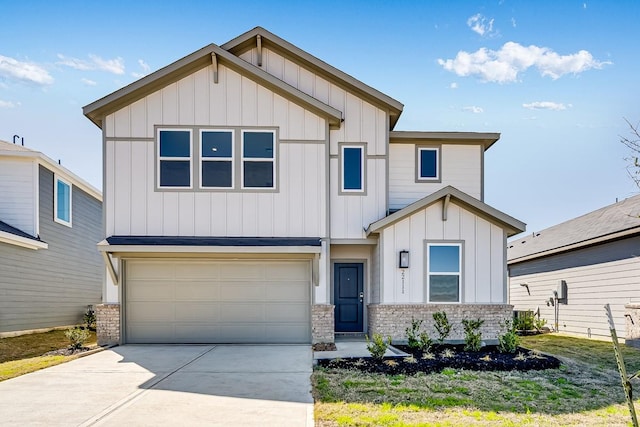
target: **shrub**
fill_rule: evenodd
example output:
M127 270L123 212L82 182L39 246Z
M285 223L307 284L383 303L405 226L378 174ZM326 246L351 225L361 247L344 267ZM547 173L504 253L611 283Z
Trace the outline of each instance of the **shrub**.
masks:
M365 336L367 343L367 349L371 355L372 358L378 361L382 361L387 350L391 343L391 337L387 337L386 341L379 333L374 333L372 341L367 335Z
M534 329L534 313L531 311L526 311L524 312L518 312L518 313L514 320L514 326L516 330L521 331L529 331Z
M464 329L465 338L465 342L464 351L479 351L481 347L481 333L480 328L483 324L485 320L477 319L473 320L463 319L462 322Z
M499 343L499 351L503 353L508 353L512 354L515 353L520 343L520 339L517 334L515 326L515 322L507 319L500 325L504 328L504 333L498 337Z
M534 320L534 328L539 332L541 332L544 327L545 327L547 322L546 319L540 318Z
M422 351L426 351L432 346L432 341L426 332L420 332L420 328L424 320L417 320L412 318L411 326L405 329L406 334L409 348L418 349Z
M438 341L441 345L449 335L451 331L452 327L451 323L449 322L447 317L446 312L442 311L433 313L433 317L435 324L436 331L437 331L439 336Z
M92 305L88 305L86 310L84 314L83 315L83 321L85 324L87 329L94 330L95 332L96 328L96 314L94 309Z
M70 348L76 350L74 349L79 349L83 347L84 343L86 342L90 335L89 331L80 327L74 327L76 328L71 328L65 331L65 335L70 342Z

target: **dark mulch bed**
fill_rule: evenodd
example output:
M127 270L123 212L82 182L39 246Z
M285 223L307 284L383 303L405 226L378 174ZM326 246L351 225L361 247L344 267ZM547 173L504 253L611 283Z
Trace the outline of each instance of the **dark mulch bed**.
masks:
M424 358L423 352L401 345L393 345L398 349L413 355L413 361L405 358L386 358L381 363L371 358L351 358L318 360L319 366L335 368L355 369L370 373L397 374L406 374L411 375L419 372L430 373L441 372L444 368L463 369L481 371L507 371L516 370L520 371L554 369L559 367L561 363L557 358L544 354L536 353L521 347L513 354L499 352L497 346L486 346L477 352L465 352L462 345L437 345L432 347L430 351L434 358ZM454 353L452 357L443 357L443 352L448 349Z
M93 350L97 347L83 347L75 349L70 348L66 348L50 351L42 355L45 356L51 356L56 355L69 356L77 354L80 354L89 351Z

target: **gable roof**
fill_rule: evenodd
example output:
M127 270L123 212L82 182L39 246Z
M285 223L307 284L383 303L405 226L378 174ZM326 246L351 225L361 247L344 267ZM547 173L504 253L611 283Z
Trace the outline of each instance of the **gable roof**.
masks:
M66 168L45 155L41 152L19 145L0 140L0 157L11 158L28 158L35 159L46 168L55 173L59 174L96 199L102 202L102 192Z
M486 204L451 186L447 186L423 198L390 215L369 225L366 231L367 236L372 233L376 233L384 229L437 202L448 197L454 200L466 208L485 217L492 222L500 224L507 232L508 236L517 234L525 230L526 224Z
M342 112L310 96L277 78L239 58L214 44L210 44L177 61L94 102L83 107L83 114L102 129L102 121L104 117L186 76L212 64L212 55L216 56L217 61L307 109L327 119L331 127L339 127L342 119Z
M220 46L235 55L239 55L256 45L257 35L261 37L262 45L279 53L283 53L288 57L294 58L296 62L321 75L378 106L382 106L390 112L390 129L394 128L403 109L403 104L387 95L369 86L346 73L332 66L303 50L263 28L258 26Z
M553 254L563 252L636 234L640 234L640 194L546 229L523 238L509 242L507 253L508 263L512 264Z
M32 249L44 249L48 248L48 244L42 241L39 237L34 237L0 220L0 242L12 244Z
M450 132L428 131L389 131L389 143L410 143L433 142L449 142L457 144L479 144L483 145L485 151L489 149L494 143L500 139L501 133L461 132Z

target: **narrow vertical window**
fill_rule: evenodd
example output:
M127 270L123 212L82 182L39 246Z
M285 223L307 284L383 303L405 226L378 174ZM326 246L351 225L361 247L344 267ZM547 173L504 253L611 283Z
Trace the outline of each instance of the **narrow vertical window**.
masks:
M200 184L201 188L233 188L234 184L233 176L234 164L233 160L234 142L234 132L231 130L202 130L200 134L200 159L201 163L200 172Z
M246 130L242 132L242 188L275 188L276 154L275 131L250 131Z
M363 193L365 188L364 159L364 147L360 146L342 145L340 153L341 157L341 192L346 193Z
M158 148L158 187L163 188L192 188L192 131L188 129L159 129L157 138Z
M56 176L54 179L54 221L70 227L72 222L72 185L68 182Z
M440 180L440 169L439 148L433 147L417 147L417 181L436 181Z
M428 290L429 302L461 302L461 288L462 248L461 244L453 243L427 243L426 247L427 253L427 276L426 278Z

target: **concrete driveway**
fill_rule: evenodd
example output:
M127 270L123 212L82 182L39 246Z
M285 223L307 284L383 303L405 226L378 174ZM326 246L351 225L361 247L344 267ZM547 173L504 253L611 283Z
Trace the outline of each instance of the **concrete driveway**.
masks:
M229 426L313 426L313 404L310 381L312 358L310 345L125 345L0 383L0 420L1 425L110 426L133 425L137 426L186 425Z

